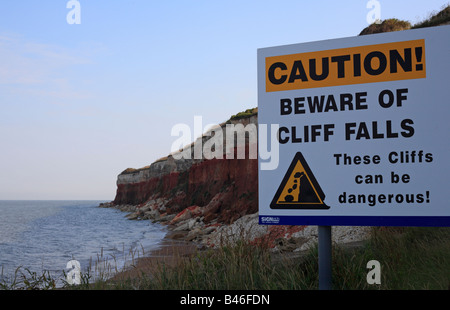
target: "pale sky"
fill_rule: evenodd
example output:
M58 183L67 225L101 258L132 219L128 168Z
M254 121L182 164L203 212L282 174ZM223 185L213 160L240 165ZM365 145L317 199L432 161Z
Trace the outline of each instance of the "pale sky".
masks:
M141 168L170 153L172 144L177 137L171 137L171 128L181 122L193 127L194 116L202 116L204 125L222 123L233 114L257 106L256 57L258 48L355 36L367 25L366 17L370 10L365 0L318 1L212 0L205 1L101 0L80 0L81 24L68 24L66 17L71 10L66 8L67 0L2 0L0 7L0 199L87 199L114 200L117 175L128 167ZM417 23L448 4L448 0L379 0L381 19L396 18Z

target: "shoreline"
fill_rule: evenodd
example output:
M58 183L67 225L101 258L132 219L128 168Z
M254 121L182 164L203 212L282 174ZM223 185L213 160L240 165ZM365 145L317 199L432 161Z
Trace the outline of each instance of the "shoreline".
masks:
M133 221L149 220L165 229L166 233L156 246L149 249L143 248L142 255L129 261L116 273L109 277L107 281L117 281L135 279L143 275L148 276L158 270L163 264L166 266L174 266L186 258L197 252L200 249L205 247L199 243L193 240L186 240L189 230L183 230L177 229L180 225L172 225L171 221L176 214L163 216L153 210L151 215L144 216L144 212L149 212L150 208L143 208L136 205L115 205L111 202L107 203L102 203L97 207L104 208L113 208L125 213L125 219Z
M174 267L185 259L190 257L203 248L198 244L192 241L183 240L179 240L172 238L175 234L173 231L169 230L160 243L157 248L156 248L144 253L143 257L138 257L133 265L127 267L113 275L108 281L116 281L131 280L139 278L143 276L151 276L154 272L159 270L163 266Z

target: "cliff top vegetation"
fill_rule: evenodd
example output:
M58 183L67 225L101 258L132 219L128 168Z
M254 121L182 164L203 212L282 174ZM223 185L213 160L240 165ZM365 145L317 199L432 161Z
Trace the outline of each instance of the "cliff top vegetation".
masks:
M446 5L441 11L431 13L429 17L423 21L413 25L408 21L401 20L394 18L384 20L379 23L374 23L365 28L361 31L359 35L366 35L371 34L388 32L405 30L423 28L428 27L437 26L450 23L450 5Z

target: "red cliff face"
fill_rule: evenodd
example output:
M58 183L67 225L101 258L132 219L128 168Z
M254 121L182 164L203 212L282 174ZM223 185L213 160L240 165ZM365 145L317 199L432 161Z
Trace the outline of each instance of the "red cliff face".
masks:
M205 208L205 221L216 219L224 223L229 223L244 215L257 212L258 168L256 159L211 159L192 165L190 169L184 172L173 172L163 176L136 183L118 184L117 192L114 203L118 205L123 204L131 204L136 205L143 204L152 199L163 198L167 201L166 208L168 213L177 213L190 206L196 205Z
M170 156L145 168L136 170L128 169L118 176L117 191L114 204L119 205L129 204L140 205L158 198L163 198L165 202L165 207L168 214L176 214L188 207L195 206L203 207L204 222L215 220L221 223L228 224L244 215L258 212L258 159L237 159L237 145L234 149L235 159L220 159L200 160L186 159L176 160ZM256 114L235 122L246 125L256 123ZM248 151L249 137L245 141Z

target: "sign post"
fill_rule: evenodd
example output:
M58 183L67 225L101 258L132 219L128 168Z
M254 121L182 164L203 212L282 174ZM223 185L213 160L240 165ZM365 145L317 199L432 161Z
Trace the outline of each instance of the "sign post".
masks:
M327 258L322 265L326 270L331 261L331 226L450 226L450 207L445 186L450 183L449 142L450 123L448 119L450 110L448 88L450 84L450 26L435 27L258 49L259 182L259 222L263 225L319 225L319 249L322 254L319 260Z
M331 226L318 226L318 247L319 269L319 290L332 290L332 249Z

